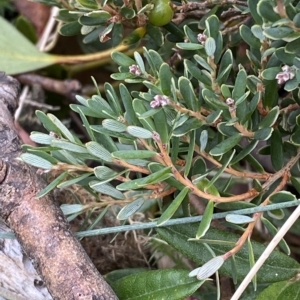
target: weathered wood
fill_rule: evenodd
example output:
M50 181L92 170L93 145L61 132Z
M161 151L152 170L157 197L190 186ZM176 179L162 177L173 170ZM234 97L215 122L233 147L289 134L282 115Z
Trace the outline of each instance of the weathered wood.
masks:
M51 194L39 199L34 196L46 186L43 180L37 173L35 169L16 159L21 154L20 141L14 127L12 115L17 106L17 98L19 90L19 84L15 79L0 72L0 182L0 215L14 232L24 251L31 259L34 266L43 279L50 293L54 299L69 300L114 300L118 298L96 269L78 241L73 235L63 214Z

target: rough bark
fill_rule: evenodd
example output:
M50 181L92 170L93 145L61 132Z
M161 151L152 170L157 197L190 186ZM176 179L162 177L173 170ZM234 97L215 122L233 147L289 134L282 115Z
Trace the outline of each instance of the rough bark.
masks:
M31 259L34 266L44 281L50 293L54 299L77 300L113 300L118 299L110 287L98 272L82 248L79 242L72 234L62 212L51 195L38 199L34 196L46 186L41 176L37 175L35 169L16 159L21 154L20 141L14 127L12 115L17 106L17 97L19 90L18 81L0 72L0 176L0 215L3 219L14 232L24 251Z

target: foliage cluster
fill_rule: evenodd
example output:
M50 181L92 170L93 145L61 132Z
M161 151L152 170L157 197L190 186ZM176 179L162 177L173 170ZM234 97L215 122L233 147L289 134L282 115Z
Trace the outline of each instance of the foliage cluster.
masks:
M75 1L58 1L63 6L57 18L65 23L60 29L62 35L83 34L83 44L99 39L102 43L111 38L111 45L118 48L120 44L127 47L143 42L146 46L135 51L132 57L118 51L112 53L111 58L118 66L118 72L111 74L112 79L123 82L116 88L110 83L104 84L104 94L99 92L89 98L77 96L78 104L71 104L71 109L79 115L91 141L84 143L55 116L38 111L36 115L49 133L32 132L30 138L43 147L23 146L26 151L21 157L25 162L45 171L58 170L62 173L37 196L42 196L56 187L65 188L74 184L81 185L97 197L100 201L89 205L77 204L64 206L64 212L72 218L89 209L115 205L121 208L116 218L125 221L138 211L146 212L153 205L159 205L160 214L155 223L157 238L166 242L201 267L189 272L185 270L160 270L129 274L135 271L109 274L107 278L120 299L165 299L172 292L172 299L182 299L193 294L200 288L201 299L213 299L220 297L219 274L230 277L237 286L264 251L264 246L250 239L257 223L261 222L272 236L288 218L291 212L281 204L298 205L297 196L300 191L300 114L300 1L284 0L214 1L175 3L171 6L163 0L147 3L139 1L106 1L80 0ZM299 263L290 257L289 245L281 239L279 250L275 250L252 280L255 293L246 294L240 299L268 299L270 294L281 300L298 293L300 286L297 278ZM173 22L159 23L152 14L159 7L172 7ZM165 227L172 218L183 218L188 223L191 217L201 214L201 223ZM214 212L228 212L225 221L213 226ZM90 230L77 233L83 236L99 234L102 230ZM217 285L213 286L207 279L215 273ZM295 187L295 194L284 190L289 183ZM273 210L263 214L261 208L271 204ZM245 215L248 208L253 208L251 217ZM46 4L57 5L56 1L44 0ZM263 159L257 153L271 160Z

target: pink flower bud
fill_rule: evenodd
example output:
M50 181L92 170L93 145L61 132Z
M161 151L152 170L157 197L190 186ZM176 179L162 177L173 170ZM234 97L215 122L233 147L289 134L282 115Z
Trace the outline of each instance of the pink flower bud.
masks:
M138 65L133 65L129 66L129 72L134 75L139 76L142 74L142 73Z

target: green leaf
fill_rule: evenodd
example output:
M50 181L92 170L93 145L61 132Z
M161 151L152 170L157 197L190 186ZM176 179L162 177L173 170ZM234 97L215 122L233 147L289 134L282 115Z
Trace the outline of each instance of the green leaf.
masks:
M147 150L120 150L112 153L110 154L114 157L120 159L145 159L150 158L156 155L157 153L158 152Z
M171 94L171 82L172 74L170 68L170 67L167 63L163 63L160 67L159 71L159 75L161 90L162 91L164 95L170 96Z
M299 146L300 144L300 129L298 129L295 131L296 132L292 134L290 140L293 144Z
M281 27L266 28L264 31L264 35L271 39L278 40L279 40L283 39L287 37L292 33L294 32L292 28L288 27L281 26Z
M254 140L252 140L247 146L243 147L241 151L235 156L231 162L231 164L234 164L238 162L244 158L255 149L258 143L258 141Z
M206 102L213 108L216 109L224 110L228 110L228 105L225 103L219 100L216 94L212 91L207 89L203 89L202 92L203 97Z
M260 16L268 21L273 22L279 21L281 17L275 12L274 8L270 2L265 0L261 1L259 1L257 8L258 13ZM248 0L250 1L252 0Z
M243 24L240 28L240 34L244 41L251 47L255 49L260 49L261 44L259 39L256 38L253 34L250 28L247 26Z
M287 281L283 281L277 282L271 285L270 285L260 293L256 300L281 300L285 299L287 300L294 299L294 300L298 299L300 292L300 284L298 280L296 281L289 280Z
M259 140L268 140L270 137L273 131L273 128L263 128L258 130L257 130L254 135L254 139Z
M270 197L270 201L273 203L278 203L292 201L296 200L296 196L291 193L286 191L281 191L271 195Z
M232 98L236 101L240 98L245 94L247 77L247 74L244 68L241 68L238 73L235 81L234 88L232 92Z
M178 84L180 92L188 108L194 111L197 111L199 108L199 102L194 92L194 89L190 81L185 77L181 76L179 79Z
M275 107L271 109L267 115L267 117L266 115L260 124L259 123L259 128L262 128L269 127L273 126L277 119L279 114L279 108L280 107L276 106Z
M37 168L39 168L49 170L52 168L53 164L47 160L39 156L29 153L24 153L20 155L20 157L24 162Z
M277 128L272 132L272 133L270 141L271 143L270 152L271 150L271 161L273 166L276 171L278 171L283 167L284 163L283 143L281 134Z
M132 65L136 65L136 64L135 60L134 60L123 53L121 52L112 52L111 56L114 61L119 65L124 67L128 67Z
M152 132L144 128L136 126L128 126L127 128L127 132L131 135L138 138L147 139L152 138Z
M64 36L71 36L75 35L80 34L82 26L78 21L74 21L74 22L67 23L62 25L59 29L59 33Z
M130 275L122 278L113 283L112 284L112 288L119 298L121 300L151 300L155 299L176 300L181 300L191 295L202 285L204 281L200 281L196 279L188 277L188 271L182 270L167 269L165 270L153 270Z
M84 209L85 208L84 205L80 204L62 204L60 207L64 214L65 215L70 215L82 212Z
M154 184L158 182L161 182L171 177L173 173L170 173L170 167L167 167L160 170L145 177L136 179L126 182L120 183L117 187L118 190L124 190L137 189L147 185Z
M189 277L192 277L197 276L197 279L200 280L204 280L208 278L218 271L219 269L223 264L225 260L224 260L223 256L216 256L203 265L202 267L195 269L189 273Z
M98 181L91 181L89 184L90 187L97 192L99 192L103 194L108 195L112 197L117 199L124 200L125 198L125 196L118 190L111 185L107 183L103 183Z
M269 80L273 80L275 79L277 74L282 71L281 67L271 67L266 69L261 73L263 74L261 74L264 79Z
M254 219L248 216L243 215L231 214L227 214L225 218L227 222L235 224L244 224L249 223L254 221Z
M73 152L80 153L88 153L87 149L84 147L64 140L60 140L54 139L51 144L51 146L66 150Z
M168 207L159 218L157 221L157 226L159 226L163 224L171 218L174 214L188 193L189 192L189 188L187 187L185 187L175 198Z
M113 131L118 132L122 132L126 131L127 127L125 124L115 120L111 119L106 119L102 121L102 126L107 129Z
M86 143L86 148L88 151L90 153L104 161L111 162L113 161L113 159L110 152L102 146L96 142L91 141L91 142Z
M262 222L266 227L269 232L273 237L277 234L278 230L269 220L263 217L261 219ZM288 255L292 254L291 253L290 249L285 240L283 239L281 239L278 245L279 245L284 252Z
M252 243L250 237L248 237L247 242L249 257L249 262L250 268L253 268L254 264L255 266L255 261L253 249ZM255 292L257 289L257 275L255 274L252 279L253 287Z
M220 84L218 85L221 85L227 81L229 75L232 68L233 63L233 59L232 52L230 49L226 49L228 50L223 54L219 68L217 77L216 82Z
M38 198L40 198L44 196L48 193L55 188L56 188L57 185L65 179L68 174L68 171L66 171L62 173L56 178L48 185L35 196Z
M0 15L0 26L1 30L0 39L0 69L6 73L11 75L28 72L43 68L56 63L56 56L47 54L40 51L32 44L13 26L2 17Z
M185 159L186 161L184 173L184 177L188 177L188 175L190 171L192 165L193 157L194 157L195 145L196 131L194 130L189 133L189 138L190 136L188 151L186 159Z
M204 245L196 241L186 241L195 236L198 225L196 224L190 224L187 227L185 223L184 225L177 225L169 227L160 227L156 229L158 232L160 237L184 255L193 260L196 264L201 265L205 263L211 259L211 253ZM276 250L274 250L257 274L257 283L271 283L280 280L288 280L297 274L300 266L297 261ZM235 255L238 280L243 280L250 270L248 256L248 250L245 244L242 249ZM205 235L206 240L211 240L223 242L224 241L236 243L241 236L225 230L210 228ZM217 256L222 255L231 249L233 245L228 245L215 243L210 245L210 246ZM258 259L265 249L265 245L264 245L254 241L252 243L255 261ZM227 260L219 271L222 275L231 277L232 275L231 264L229 260Z
M55 116L49 113L47 115L50 120L60 131L64 136L66 138L71 142L76 143L74 136L72 134L62 122Z
M131 216L141 208L145 201L145 199L141 198L139 198L135 200L122 208L119 212L117 216L117 219L121 220L125 220L127 219Z
M251 15L253 18L255 22L256 23L260 25L264 24L263 23L263 21L261 17L258 13L257 10L257 6L260 0L249 0L247 1L248 5L249 9L250 9Z
M236 134L231 136L220 143L212 149L211 149L209 153L213 156L217 156L222 155L230 150L238 144L242 137L242 134L238 133Z
M210 227L210 225L212 218L214 207L214 203L212 200L208 201L208 202L204 212L203 217L200 224L196 234L196 239L199 239L204 236Z
M85 14L78 19L79 23L83 25L91 26L95 25L99 25L103 23L107 22L108 19L112 17L111 16L108 12L101 10L103 11L95 11L88 13Z
M167 123L167 120L165 112L162 108L161 110L157 110L159 111L154 115L153 116L153 120L155 124L156 132L160 135L160 139L162 142L163 143L168 143L169 141L169 127Z
M179 49L186 50L198 50L203 49L203 46L201 44L193 43L177 43L176 45Z
M54 137L49 135L50 134L46 134L38 132L32 132L30 135L30 139L35 142L39 144L41 144L50 145Z
M190 74L194 77L200 82L206 85L210 86L211 84L211 79L194 64L190 61L185 59L184 62L185 67Z
M205 42L205 50L207 55L209 56L213 56L216 50L216 43L214 39L215 38L210 37L209 36Z
M79 176L76 176L76 177L69 180L63 182L57 185L57 188L61 188L59 189L65 188L74 184L76 184L86 178L90 176L92 174L90 173L86 173Z

